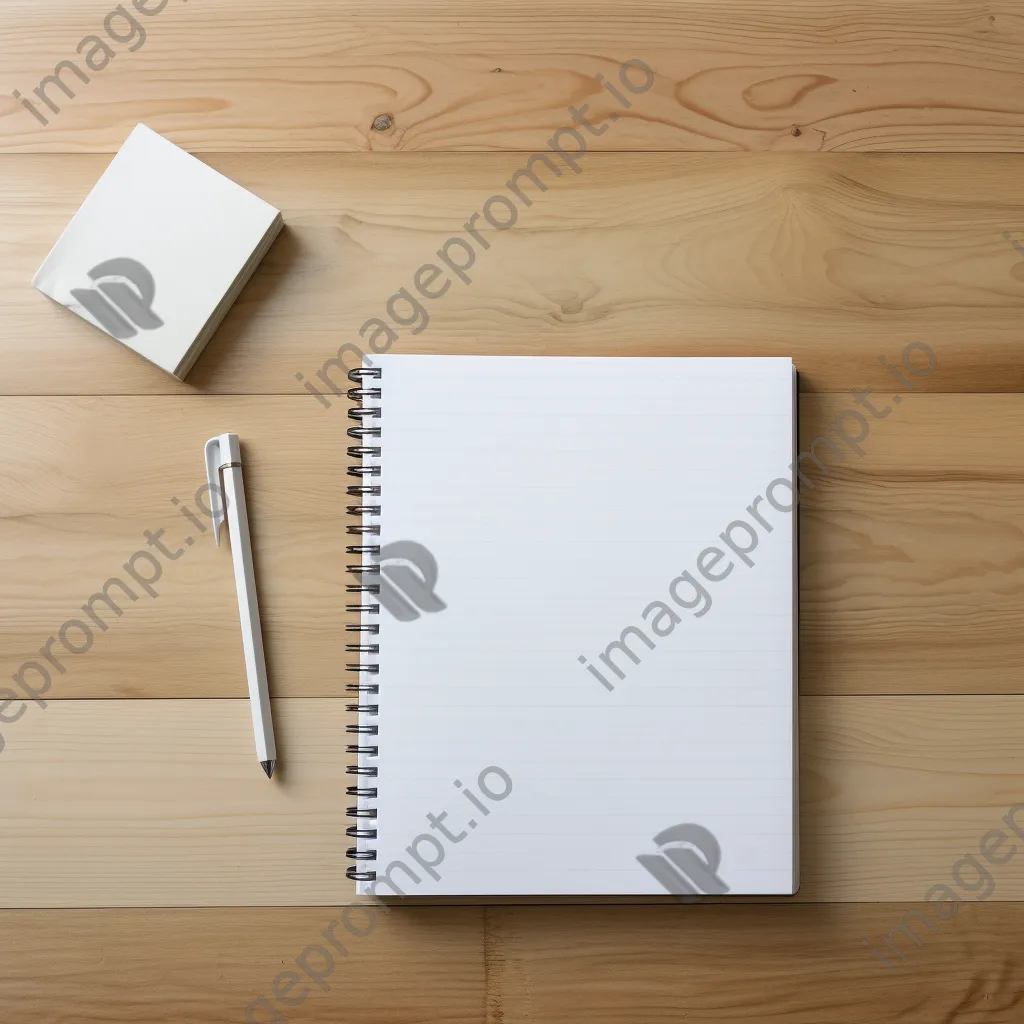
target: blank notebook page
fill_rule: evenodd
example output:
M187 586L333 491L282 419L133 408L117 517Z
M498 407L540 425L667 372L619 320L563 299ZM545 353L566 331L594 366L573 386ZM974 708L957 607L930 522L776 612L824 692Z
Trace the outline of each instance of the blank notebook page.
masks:
M380 611L362 617L378 671L357 677L380 691L361 694L359 784L357 891L385 896L666 895L665 878L683 875L699 893L788 894L796 891L795 754L795 375L791 360L779 358L567 358L374 355L381 376L362 385L379 387L379 440L380 456L362 459L381 474L363 482L380 484L379 515L364 514L363 525L379 524L380 554L362 557L380 565ZM683 856L664 833L677 826L698 827Z

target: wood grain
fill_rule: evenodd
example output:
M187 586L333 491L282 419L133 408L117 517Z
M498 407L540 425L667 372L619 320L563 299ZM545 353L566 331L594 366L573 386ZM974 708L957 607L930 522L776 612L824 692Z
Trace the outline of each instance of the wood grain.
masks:
M277 1006L289 1024L450 1024L573 1024L581 1020L612 1024L639 1019L656 1024L687 1020L731 1024L771 1018L793 1024L935 1024L1017 1024L1024 981L1020 935L1024 907L1018 904L971 904L931 933L916 920L922 946L893 931L915 905L883 903L862 905L397 909L381 917L365 939L346 938L347 957L338 956L324 990L303 977L292 998L306 994L298 1007ZM8 1020L57 1024L237 1024L260 993L273 1000L273 981L303 954L339 916L329 909L255 909L0 912L0 955ZM898 966L887 970L861 942L866 938ZM884 941L889 934L907 958L902 963ZM254 1022L272 1021L270 1013L253 1011ZM323 961L312 952L306 958L315 971Z
M241 1024L246 1010L262 995L278 1007L289 1024L304 1022L359 1024L482 1024L485 984L482 962L483 913L478 909L401 910L376 916L366 937L351 936L332 909L289 910L257 909L40 912L0 912L0 958L5 964L3 988L6 1020L52 1024ZM274 981L290 970L301 977L288 999L306 994L300 1005L289 1007L274 997ZM322 973L324 989L310 981L296 962L310 946L326 947L334 956L333 969L312 949L305 960L314 973ZM271 1024L273 1018L265 1008L255 1007L251 1015L252 1024ZM333 934L348 954L332 948L322 935L334 924ZM362 916L351 920L355 929L369 929L371 924Z
M5 823L0 842L0 905L14 907L303 905L332 904L346 900L353 885L345 877L346 828L344 702L327 700L275 701L273 711L280 769L269 782L256 761L249 701L181 700L177 701L59 701L42 708L34 704L16 723L4 726L7 744L0 756L0 797Z
M1002 818L1022 801L1018 752L1024 726L1015 719L1024 708L1020 697L807 697L800 699L801 899L813 901L923 900L934 884L953 886L962 899L974 900L965 892L980 879L961 860L970 853L978 860L980 839L991 829L1004 828ZM1013 859L1001 868L992 868L990 900L1024 900L1024 859ZM1014 818L1024 829L1024 808ZM964 880L961 888L955 884L954 871ZM990 889L988 881L977 886L978 892Z
M535 200L504 233L488 227L467 284L456 278L444 297L426 302L429 324L417 334L402 326L392 351L589 355L792 355L805 391L892 386L879 356L899 364L906 345L924 342L936 352L938 369L918 382L921 391L1016 391L1024 387L1019 347L1024 300L1024 258L1003 235L1012 229L1024 238L1024 176L1020 157L822 155L812 160L800 156L593 154L576 177L566 171L544 194L525 184ZM287 226L185 384L180 384L29 287L32 275L105 166L106 157L10 156L0 167L0 210L9 240L0 253L0 303L6 328L0 335L0 394L275 393L300 394L316 411L325 412L294 375L312 380L343 344L366 344L358 330L372 316L388 318L387 303L443 245L491 195L501 192L523 160L514 154L450 155L217 156L210 163L283 210ZM412 319L400 300L395 319Z
M1010 1022L1019 1019L1023 970L1020 941L1010 930L1023 909L1018 905L971 905L931 934L917 923L926 938L921 949L901 934L895 939L906 948L907 962L887 970L860 941L866 937L889 951L882 939L913 908L892 903L854 906L646 908L521 908L487 912L489 999L495 1013L487 1018L515 1024L566 1024L581 1020L609 1024L638 1019L664 1022L686 1020L732 1024L754 1020L777 1020L792 1024L850 1024L855 1021L899 1022Z
M344 692L345 525L346 445L344 412L331 416L315 403L297 398L216 398L163 396L152 398L0 399L0 551L9 571L0 602L0 661L5 681L28 660L42 665L52 675L52 696L243 697L247 689L229 545L217 548L194 495L205 485L204 440L230 429L244 438L246 482L269 670L276 695L338 695ZM63 652L62 673L39 650L69 620L81 621L93 633L91 642L78 626L68 630L72 648L88 648L79 655ZM105 630L83 608L115 577L130 589L110 588L116 609L101 601L91 603ZM163 553L146 539L162 530ZM42 684L39 672L29 671L32 687ZM179 513L190 510L198 525Z
M49 669L52 699L112 697L242 697L247 694L228 549L218 549L170 504L174 496L197 514L193 495L204 481L201 444L230 425L247 441L246 469L271 679L275 696L338 696L344 692L346 442L343 409L324 410L312 400L279 396L0 398L0 560L9 567L0 596L0 663L5 681L29 660ZM860 427L847 413L860 409L849 395L801 396L802 450L822 436L834 446L816 445L822 468L806 460L801 527L801 684L804 694L1020 694L1024 592L1024 398L1011 395L945 395L902 392L897 406L892 388L869 397L881 419L862 409L869 431L858 455L835 428L856 439ZM72 618L92 628L91 648L78 656L54 646L63 675L39 651ZM139 549L155 555L162 568L152 598L123 568ZM136 602L112 589L122 615L94 602L105 632L82 609L112 576L131 586ZM177 559L165 558L143 535L164 529L161 542ZM75 648L87 642L74 626L67 634ZM144 558L135 567L145 579L155 572ZM43 682L30 670L30 685Z
M0 907L335 905L352 901L352 884L345 879L344 700L294 698L275 701L274 715L279 737L281 781L269 784L255 763L247 701L54 701L44 709L32 704L17 722L4 727L5 748L0 755L0 799L5 825L0 837ZM933 885L948 884L963 900L1024 901L1024 856L1012 858L982 882L964 856L978 853L982 838L1020 801L1019 754L1024 738L1024 697L805 697L801 703L801 891L795 902L923 901ZM1024 830L1024 804L1015 819Z
M835 451L819 442L815 450L827 472L806 459L802 464L811 484L801 495L801 687L804 693L1020 693L1023 652L1020 624L1024 617L1024 474L1024 402L1016 395L903 395L896 406L892 387L868 398L883 418L878 419L846 395L804 395L801 401L801 450L808 453L816 437L831 438ZM857 438L861 430L848 411L861 411L869 431L857 454L838 431Z
M896 4L873 0L824 5L811 0L728 0L646 0L640 5L574 0L517 3L425 0L304 0L283 12L277 0L206 0L186 5L173 0L161 13L138 18L146 33L145 41L122 20L113 25L115 57L85 85L69 71L74 100L50 88L59 111L45 128L10 95L0 110L3 142L10 151L114 151L139 119L192 149L320 151L540 149L557 127L569 123L567 107L587 103L597 125L616 109L625 115L592 143L595 147L640 150L802 150L1021 151L1024 147L1024 77L1019 60L1024 34L1018 5L1010 0L971 5L955 0ZM102 30L107 7L88 0L6 0L0 34L6 85L28 97L59 60L74 59L80 39ZM600 72L616 83L621 63L640 58L655 72L655 85L626 111L593 77ZM395 125L384 133L370 130L374 116L391 113Z
M656 84L590 144L579 175L562 174L504 234L488 229L471 281L429 306L430 326L415 337L403 328L396 351L607 355L790 354L802 371L801 428L805 446L853 405L847 389L871 387L884 405L897 390L879 361L921 341L936 351L937 368L870 430L863 456L830 457L802 497L802 893L788 905L396 908L350 948L327 984L281 1015L290 1023L532 1024L779 1020L788 1024L1017 1024L1023 988L1021 856L995 869L990 899L966 891L960 913L914 946L901 925L1020 799L1022 542L1024 260L1011 241L1024 239L1024 22L1018 2L761 0L521 1L480 0L169 0L134 53L127 46L43 127L10 94L31 92L115 6L90 0L3 0L0 21L0 219L0 659L6 681L161 526L176 545L191 528L168 499L189 500L202 480L199 444L230 426L251 442L247 465L283 774L270 786L255 766L246 704L236 634L227 555L204 534L163 569L158 598L135 601L53 683L49 706L0 725L0 906L65 908L0 911L0 1016L14 1024L235 1024L340 914L344 883L344 703L341 693L343 408L322 409L294 376L312 377L436 251L584 103L596 123L622 110L594 79L637 57L654 69ZM30 289L30 277L136 121L143 121L283 209L288 226L184 386L179 385ZM885 969L861 940L885 949L888 935L908 961Z

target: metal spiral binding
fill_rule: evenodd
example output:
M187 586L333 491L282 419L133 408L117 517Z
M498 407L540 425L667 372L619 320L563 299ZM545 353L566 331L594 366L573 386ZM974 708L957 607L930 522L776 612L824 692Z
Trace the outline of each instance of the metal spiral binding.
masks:
M346 835L357 842L347 850L347 858L359 862L375 861L377 851L367 846L365 841L377 839L376 808L366 802L377 799L377 785L364 783L377 777L378 769L371 761L378 756L378 726L371 721L378 715L378 704L364 702L380 693L378 683L364 681L380 672L374 657L379 656L379 646L369 638L379 635L379 625L366 622L368 617L379 615L381 606L372 600L380 591L380 585L371 578L380 576L380 565L372 560L380 555L380 545L372 540L380 535L379 525L366 522L368 517L380 516L381 504L366 503L380 498L380 447L366 441L381 438L381 405L364 405L365 400L381 400L381 388L363 386L364 381L381 379L381 368L358 368L350 371L347 376L357 386L348 390L348 397L357 404L349 409L348 416L359 424L348 429L348 436L360 443L347 447L350 459L375 460L348 467L348 475L360 481L347 487L347 494L359 501L347 507L347 514L360 518L359 525L349 525L346 532L362 539L346 547L347 554L360 556L359 561L346 565L346 571L358 579L358 583L346 585L347 594L369 595L358 599L360 603L347 605L347 610L361 616L359 625L346 625L346 632L360 634L344 649L356 659L346 664L346 671L356 675L358 681L346 684L346 692L357 694L357 703L347 705L347 710L359 715L358 724L346 726L346 732L359 738L347 746L347 752L357 754L357 764L346 767L347 774L360 777L356 785L347 786L347 795L358 800L346 814L358 821L346 829ZM376 881L376 872L353 864L346 869L347 877L357 882Z

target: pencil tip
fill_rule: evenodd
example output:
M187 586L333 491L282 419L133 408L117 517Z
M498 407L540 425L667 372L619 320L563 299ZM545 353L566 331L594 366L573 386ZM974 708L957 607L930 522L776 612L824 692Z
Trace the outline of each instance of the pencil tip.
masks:
M268 760L262 761L260 763L268 778L272 778L274 773L276 762L275 760Z

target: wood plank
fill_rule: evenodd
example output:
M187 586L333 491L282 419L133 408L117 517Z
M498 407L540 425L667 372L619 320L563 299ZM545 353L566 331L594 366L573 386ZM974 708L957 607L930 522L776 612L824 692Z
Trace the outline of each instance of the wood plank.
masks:
M345 545L345 420L341 407L328 411L299 396L0 398L0 558L8 568L0 595L0 661L7 679L30 660L49 670L52 699L111 697L242 697L247 693L228 549L218 549L169 503L176 496L195 514L194 492L203 482L202 441L230 427L247 441L246 467L271 678L275 696L336 696L344 693ZM882 419L863 411L869 431L858 456L833 427L855 402L838 394L801 396L802 449L824 434L836 448L815 447L829 473L806 461L801 528L801 685L804 693L1020 693L1024 610L1024 398L1008 395L904 394L898 407L889 391L870 398ZM51 644L63 675L39 651L74 618L92 628L92 643L81 656ZM123 568L139 549L156 556L161 574L154 599ZM114 576L131 588L135 602L113 587L121 616L94 602L105 632L81 609ZM164 558L143 535L164 528L162 543L177 559ZM74 625L66 633L75 649L89 641ZM143 580L156 574L144 557L134 563ZM841 426L854 439L860 425L847 415ZM30 686L45 684L38 672L28 670Z
M344 702L329 700L275 701L273 710L280 768L269 782L256 761L248 700L191 700L171 701L56 701L43 708L35 704L15 723L3 726L7 744L0 756L0 799L5 821L0 846L5 881L0 882L0 904L7 907L323 905L345 900L353 886L345 877L346 828Z
M255 763L247 701L54 701L44 709L34 705L2 733L7 744L0 756L0 808L5 824L0 836L0 907L334 905L351 901L351 884L345 877L345 701L295 698L276 701L273 715L279 732L281 780L269 784ZM801 902L923 901L934 884L948 884L963 900L1024 901L1024 874L1013 859L981 879L965 856L979 857L980 842L1020 800L1019 752L1024 741L1024 698L1020 697L805 697L801 704ZM728 851L723 851L722 876L728 878ZM1024 809L1014 818L1024 830Z
M230 429L244 438L246 478L269 670L275 695L341 695L344 691L345 595L346 494L346 419L298 398L216 398L163 396L155 398L8 399L0 401L0 546L7 569L0 604L0 658L6 679L31 660L49 672L53 697L243 697L247 689L229 546L217 548L194 495L205 485L204 440ZM65 633L77 655L56 642L60 670L39 651L71 619L87 626L91 639L76 625ZM107 589L117 608L93 599L112 577L122 582ZM39 670L25 674L32 687L46 685ZM162 530L163 553L146 539ZM84 609L89 602L105 629ZM181 514L185 509L198 519L198 526Z
M295 374L312 381L343 345L366 344L358 329L375 316L399 327L392 351L594 355L793 355L806 392L892 384L878 357L900 362L905 345L924 342L936 352L937 369L917 385L928 391L1018 391L1024 388L1019 342L1024 298L1024 260L1003 233L1024 230L1024 179L1020 157L822 155L811 162L799 156L593 154L577 176L540 171L552 182L545 194L526 184L534 198L509 231L487 228L466 285L455 274L444 297L423 301L430 324L414 335L423 318L401 300L387 313L388 300L404 287L414 290L413 275L453 234L471 238L462 225L525 164L516 154L364 156L217 155L211 164L284 210L287 226L184 386L30 288L32 274L105 166L105 156L16 156L0 166L0 211L9 239L0 256L2 394L297 393L322 412Z
M593 77L600 72L615 83L622 62L641 58L655 73L655 86L593 144L611 149L1017 151L1024 149L1024 77L1019 60L1024 31L1014 0L969 5L953 0L919 3L866 0L824 6L811 0L729 0L649 0L635 5L577 0L498 2L399 0L305 0L282 15L278 0L206 0L201 4L145 2L154 15L137 17L146 39L122 19L104 33L105 8L86 0L64 0L44 6L33 0L7 0L0 37L6 82L28 98L60 60L74 60L89 82L66 70L73 100L49 87L56 113L37 102L45 127L12 96L3 106L2 139L9 150L113 151L139 119L192 148L330 151L538 149L568 119L567 107L587 102L597 125L620 106ZM101 71L90 71L77 51L80 39L98 32L116 54ZM393 115L393 128L374 133L370 123L382 112Z
M348 952L323 979L327 992L304 976L294 963L309 945L324 945L322 933L339 915L325 909L0 911L0 954L8 1019L53 1024L236 1024L261 992L290 1024L444 1024L455 1022L522 1024L620 1024L628 1019L667 1024L684 1018L719 1024L745 1024L753 1018L786 1020L787 1024L849 1024L854 1021L977 1024L1017 1024L1024 973L1020 937L1024 906L993 903L971 905L930 931L913 917L921 946L896 929L915 906L887 903L862 905L470 908L395 908L362 939L335 928ZM303 1001L292 1008L273 998L273 980L290 969L303 980L290 995ZM866 938L897 965L887 970L860 941ZM306 961L316 973L325 960L310 951ZM265 1009L251 1014L257 1024L274 1020ZM889 935L906 962L884 941Z
M378 915L373 921L361 915L350 920L353 930L369 932L360 938L350 932L337 911L262 909L0 912L0 962L4 962L4 1001L7 1020L56 1024L238 1024L261 995L282 1014L277 1023L265 1006L251 1010L251 1024L300 1024L304 1022L358 1024L475 1024L481 1020L485 989L482 961L482 911L478 908L418 910L412 907ZM274 995L274 982L286 972L297 973L302 982L282 991L292 1001L304 995L299 1006L289 1006ZM327 990L313 982L295 962L305 954L305 962ZM333 926L332 934L347 953L332 947L322 934ZM333 965L315 951L307 948L316 945L332 954Z
M1024 406L1019 395L907 395L895 406L891 389L868 399L884 417L878 420L847 395L805 395L800 402L802 452L808 452L816 437L832 438L836 452L819 442L816 449L828 473L806 460L803 464L812 486L801 495L801 689L806 693L1020 693L1024 642L1019 625L1024 618L1024 439ZM869 432L859 455L841 439L834 425L856 439L862 432L848 410L861 411Z
M967 891L979 878L961 859L971 853L978 861L980 840L992 829L1005 828L1003 817L1021 801L1018 752L1024 733L1020 718L1024 697L806 697L801 700L800 728L801 786L801 899L813 901L923 901L934 885L945 884L954 889L962 900L974 901ZM1019 859L991 869L991 900L1024 900L1024 872ZM1019 828L1024 829L1024 808L1014 816ZM963 885L957 885L953 871L958 871ZM978 890L988 890L988 880Z
M1019 1019L1021 983L1024 979L1021 944L1011 922L1020 922L1024 907L987 904L966 908L931 934L915 920L924 940L921 949L900 933L895 936L897 947L906 949L907 963L890 954L899 967L886 969L860 941L865 936L889 949L881 940L914 906L881 904L854 906L703 906L695 908L519 908L488 912L488 997L497 1013L487 1018L513 1024L567 1024L582 1020L595 1023L692 1021L741 1024L754 1020L777 1020L792 1024L850 1024L855 1021L1011 1024Z

